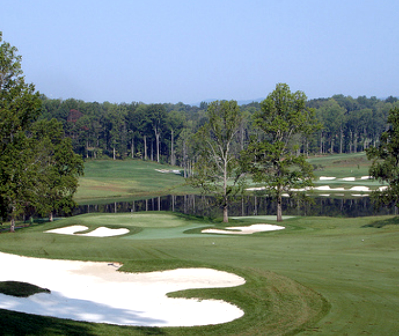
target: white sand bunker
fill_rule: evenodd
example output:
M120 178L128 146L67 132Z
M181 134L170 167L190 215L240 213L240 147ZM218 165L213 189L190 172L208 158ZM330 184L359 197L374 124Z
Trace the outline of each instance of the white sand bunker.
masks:
M88 227L79 225L76 225L72 226L44 231L46 232L44 233L51 233L71 235L87 236L96 237L107 237L121 235L131 232L126 228L112 229L104 227L99 227L92 231L88 233L82 234L77 234L77 232L85 231L88 230Z
M224 230L225 229L205 229L200 232L204 233L208 233L227 234L252 234L257 232L261 232L279 230L285 229L285 227L275 225L265 224L254 224L254 225L242 227L228 227Z
M350 191L361 191L368 192L371 190L368 187L364 186L355 186L351 188Z
M354 181L357 179L354 177L346 177L341 179L344 181Z
M336 178L337 177L332 177L320 176L319 180L335 180Z
M243 316L243 311L232 304L219 300L207 300L168 298L166 293L195 288L213 288L238 286L245 283L244 279L234 274L210 269L181 269L162 272L142 273L132 273L116 272L119 265L96 262L88 262L31 258L8 254L0 252L0 258L2 269L0 276L0 281L16 281L27 282L43 288L49 288L52 294L44 293L36 294L26 298L21 298L0 294L0 308L15 311L45 316L50 316L88 322L143 326L189 326L225 323Z
M175 174L180 175L180 171L179 170L175 170L159 169L155 169L155 171L162 173L171 173Z

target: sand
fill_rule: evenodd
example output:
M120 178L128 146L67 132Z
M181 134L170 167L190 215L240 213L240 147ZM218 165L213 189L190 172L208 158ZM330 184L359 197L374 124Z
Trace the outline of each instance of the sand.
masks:
M346 177L341 179L344 181L354 181L357 179L354 177Z
M240 286L245 283L245 279L230 273L203 268L197 269L181 269L161 272L141 273L134 273L116 272L120 265L112 263L44 259L23 257L0 252L0 259L2 266L0 281L17 281L26 282L51 290L51 294L44 293L36 294L27 298L20 298L0 294L0 308L15 311L45 316L50 316L88 322L116 324L120 325L153 326L163 327L170 326L190 326L225 323L243 316L243 311L234 305L220 300L174 299L166 297L166 293L193 288L207 288Z
M155 171L162 173L171 173L175 174L180 175L180 171L179 170L175 170L159 169L155 169Z
M371 190L368 187L364 186L355 186L351 188L350 187L350 191L361 191L368 192Z
M51 233L71 235L87 236L96 237L107 237L121 235L126 234L130 232L127 228L112 229L104 227L99 227L92 231L88 233L82 234L78 234L75 232L79 232L84 231L89 229L85 226L75 225L73 226L49 230L45 231L45 233Z
M332 177L320 176L319 180L335 180L336 178L337 177Z
M258 232L264 232L268 231L281 230L286 228L284 227L275 225L265 224L254 224L254 225L242 227L228 227L225 229L205 229L200 232L205 233L227 234L241 234L245 235L252 234Z

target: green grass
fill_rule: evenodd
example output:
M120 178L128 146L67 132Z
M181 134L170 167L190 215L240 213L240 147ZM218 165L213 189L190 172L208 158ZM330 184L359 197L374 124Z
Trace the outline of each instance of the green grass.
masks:
M197 236L198 230L184 230L177 238L161 239L156 235L156 230L172 231L178 228L187 228L191 225L223 227L218 223L197 219L192 222L186 218L166 213L151 213L149 217L132 224L127 214L115 215L116 218L87 215L18 230L15 234L5 233L0 234L0 251L35 257L122 262L124 271L147 271L180 267L206 266L235 273L246 278L247 282L244 286L220 289L190 290L169 295L208 298L220 298L236 304L246 311L244 317L229 323L211 326L183 328L142 328L83 323L44 317L34 316L0 310L1 335L25 334L37 335L196 335L398 335L399 295L398 283L399 273L398 220L394 217L372 217L355 219L316 217L297 217L284 220L286 230L256 234L251 236ZM146 238L134 240L128 238L136 235L104 238L67 236L52 234L43 234L43 230L74 223L81 220L92 229L103 224L106 217L111 227L134 227L140 223L140 233L150 230ZM229 226L259 223L260 217L230 220ZM272 220L263 218L266 223L277 223Z
M79 179L80 185L74 199L81 204L88 204L108 202L112 199L125 200L143 199L147 197L171 194L184 194L198 192L186 184L183 177L172 173L165 174L156 171L156 169L177 169L177 167L172 167L149 161L133 160L117 161L107 160L99 161L89 161L85 163L85 175ZM354 154L339 154L309 157L308 161L318 167L324 167L315 171L316 178L315 182L316 186L328 185L332 188L344 188L348 190L354 186L366 186L373 190L382 185L378 181L370 180L360 180L360 177L369 175L368 170L371 162L367 160L366 154L363 152ZM332 176L338 179L330 181L319 181L319 176ZM356 177L357 181L341 181L345 177Z
M107 198L118 198L140 196L141 198L153 195L178 194L190 192L193 193L192 189L184 185L185 181L182 176L171 173L161 173L156 171L156 169L177 169L177 168L148 161L132 160L119 161L103 160L97 161L89 161L85 163L85 175L78 180L80 185L74 199L79 202L96 199Z
M339 178L350 177L355 177L359 178L362 176L368 176L371 163L364 152L348 154L340 154L317 156L313 157L311 156L308 160L308 162L318 167L323 167L318 169L314 172L316 177L325 176L331 176Z
M28 297L35 294L40 293L50 293L50 290L33 285L29 283L22 282L16 281L4 281L0 282L0 293L2 294L19 297Z

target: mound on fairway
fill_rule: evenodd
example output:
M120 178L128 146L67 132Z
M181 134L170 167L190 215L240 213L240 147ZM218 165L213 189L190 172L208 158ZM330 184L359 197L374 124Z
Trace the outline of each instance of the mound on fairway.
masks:
M25 281L51 290L51 294L45 293L36 294L26 298L22 298L0 294L0 308L25 313L91 322L124 325L147 326L189 326L225 323L243 316L243 311L237 307L221 300L204 300L173 298L168 298L166 294L173 292L194 288L217 288L238 286L246 283L243 278L230 273L203 268L181 269L161 272L141 273L131 273L117 272L118 265L101 262L85 262L65 260L54 260L23 257L0 252L0 259L2 263L3 270L0 275L0 281Z
M44 233L54 233L58 234L77 235L81 236L102 237L108 237L112 236L123 235L128 233L130 232L127 228L112 229L104 227L99 227L92 231L88 233L82 234L78 234L75 232L85 231L89 228L85 226L75 225L73 226L44 231L46 232Z
M239 227L227 227L226 230L220 229L205 229L200 232L205 233L227 234L244 234L242 235L252 234L258 232L262 232L280 230L285 229L285 227L275 225L265 224L254 224L254 225Z

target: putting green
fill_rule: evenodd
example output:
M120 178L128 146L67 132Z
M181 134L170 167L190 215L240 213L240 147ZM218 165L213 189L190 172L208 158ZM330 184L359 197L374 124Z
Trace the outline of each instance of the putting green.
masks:
M126 227L126 228L133 227L148 228L146 227L157 228L168 228L186 226L189 222L185 219L179 217L171 213L157 212L151 212L149 213L127 213L105 214L86 214L77 216L70 219L67 219L68 223L72 221L81 225L93 226L94 223L97 227L102 226L113 227L111 226Z

